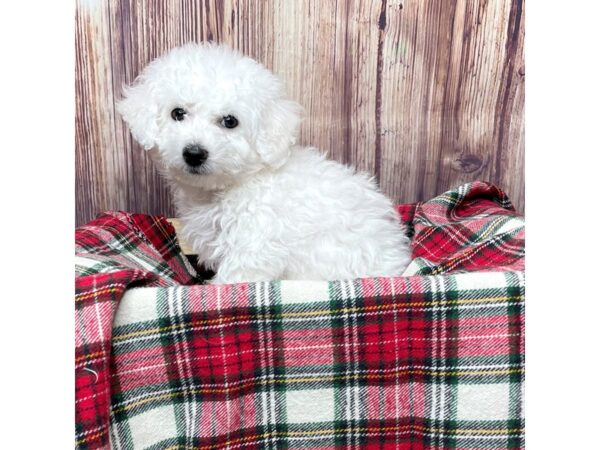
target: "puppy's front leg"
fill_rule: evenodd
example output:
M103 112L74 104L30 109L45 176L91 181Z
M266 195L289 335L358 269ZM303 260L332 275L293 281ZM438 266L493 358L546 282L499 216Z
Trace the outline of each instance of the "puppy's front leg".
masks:
M234 254L223 259L220 264L214 277L207 283L214 284L224 284L261 281L268 281L280 279L284 272L284 268L283 259L274 257L274 255L270 255L268 259L264 257L259 257L256 253L246 254L238 251Z

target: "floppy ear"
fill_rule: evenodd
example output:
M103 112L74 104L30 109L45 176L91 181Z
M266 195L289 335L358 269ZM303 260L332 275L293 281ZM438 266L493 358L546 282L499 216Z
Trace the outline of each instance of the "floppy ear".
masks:
M146 83L138 81L133 86L123 88L123 98L117 105L117 109L129 127L135 139L147 150L151 149L155 145L158 132L158 107L151 90Z
M260 120L261 124L258 133L256 145L258 153L265 162L273 168L277 168L284 164L290 154L291 146L295 144L299 132L299 128L302 118L303 110L301 106L295 102L283 99L279 99L268 105Z

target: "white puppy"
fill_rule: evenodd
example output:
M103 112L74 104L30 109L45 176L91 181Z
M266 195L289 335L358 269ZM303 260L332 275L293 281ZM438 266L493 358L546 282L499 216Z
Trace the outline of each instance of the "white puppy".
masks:
M203 264L216 272L213 284L280 279L346 279L359 277L401 275L410 260L409 240L391 201L382 194L369 176L327 159L315 149L295 146L301 120L301 107L286 98L280 81L261 64L226 47L209 44L190 44L173 50L149 64L131 87L126 88L118 108L137 141L152 153L162 172L170 182L184 235Z

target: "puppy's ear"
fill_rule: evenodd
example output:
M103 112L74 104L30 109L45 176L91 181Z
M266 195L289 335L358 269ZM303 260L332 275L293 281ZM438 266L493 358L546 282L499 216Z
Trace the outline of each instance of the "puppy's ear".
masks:
M155 145L158 132L158 107L150 88L147 84L142 81L138 81L133 86L123 88L123 98L117 105L117 109L129 127L134 138L147 150L151 149Z
M279 99L268 105L260 120L261 124L257 138L257 151L263 160L271 167L277 168L284 164L290 154L291 146L294 145L298 137L300 124L302 120L303 109L298 103L284 99Z

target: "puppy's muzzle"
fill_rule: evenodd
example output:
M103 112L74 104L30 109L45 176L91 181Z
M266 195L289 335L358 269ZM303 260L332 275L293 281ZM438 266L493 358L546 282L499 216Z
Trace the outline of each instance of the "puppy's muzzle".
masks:
M208 151L196 144L191 144L184 147L183 152L183 158L187 165L195 168L200 166L207 160L208 156Z

